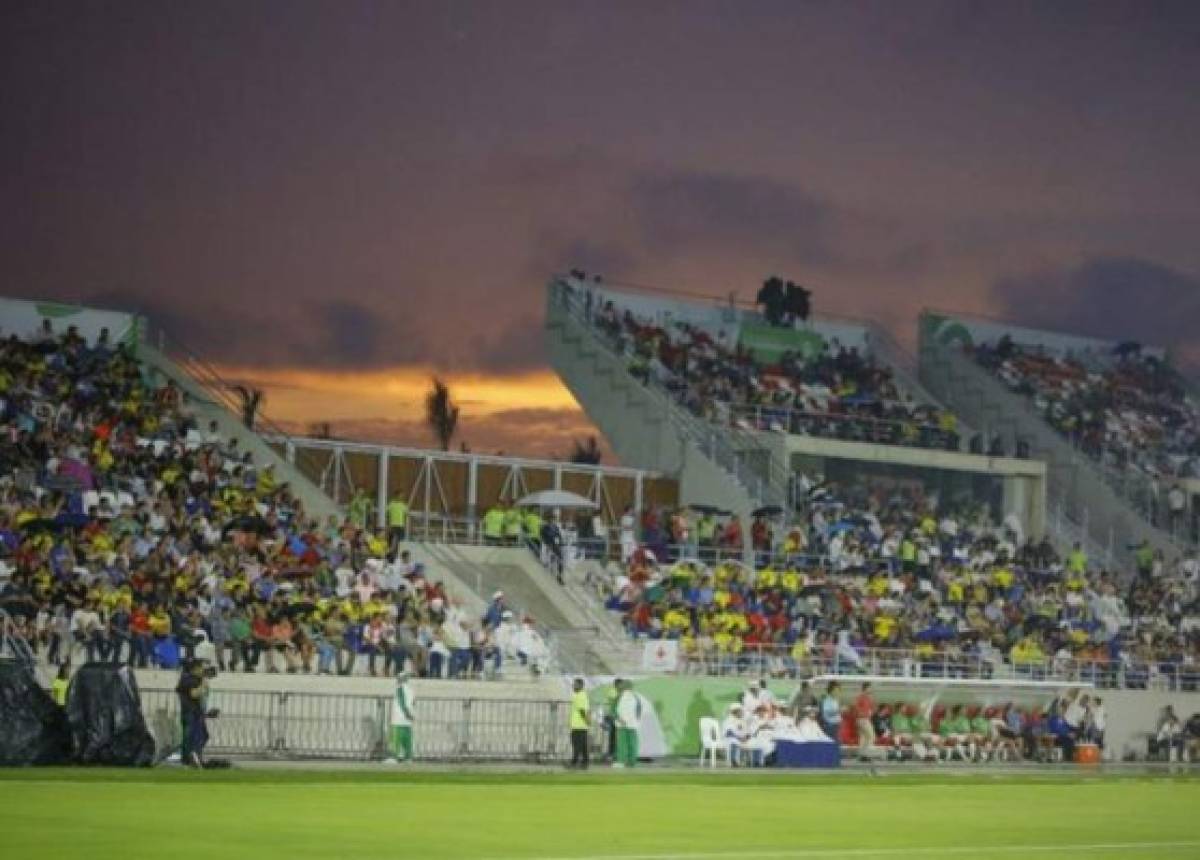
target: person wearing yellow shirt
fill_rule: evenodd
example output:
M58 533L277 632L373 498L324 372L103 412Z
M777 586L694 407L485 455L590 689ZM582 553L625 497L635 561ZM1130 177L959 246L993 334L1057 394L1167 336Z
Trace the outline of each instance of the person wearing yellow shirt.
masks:
M802 579L800 574L795 570L790 568L782 574L780 578L780 584L783 590L789 594L796 594L800 590Z
M992 575L992 581L998 588L1007 589L1012 586L1014 579L1014 575L1011 569L1006 567L996 568Z
M382 558L388 553L388 544L387 540L382 534L372 533L367 539L367 550L369 555L374 558Z
M106 532L102 531L98 531L93 536L91 542L91 552L96 555L106 554L114 550L115 544L112 537Z
M569 723L572 751L572 757L569 767L586 770L589 764L588 743L588 732L590 725L590 704L583 680L578 678L573 681L570 709Z
M263 498L271 496L275 491L277 487L277 480L274 472L274 468L273 464L269 464L257 474L256 481L256 493L258 497Z
M732 599L729 591L723 588L719 588L714 591L713 599L713 603L718 609L723 610L728 607Z
M504 534L505 542L510 545L517 545L521 537L524 522L524 518L520 510L514 507L507 509L504 513Z
M955 579L950 582L947 587L947 601L956 604L961 604L964 599L964 588L961 580Z
M898 625L897 619L893 616L884 614L877 616L874 623L874 631L875 637L880 644L887 642L895 631Z
M886 576L881 573L878 573L872 577L868 584L867 592L869 596L880 598L884 597L888 592L888 580Z
M150 631L155 638L164 638L171 634L171 622L169 614L160 606L154 609L151 613L148 620Z
M727 625L729 630L734 633L743 634L749 631L750 627L749 622L745 615L739 612L731 612L727 614L728 620Z
M385 510L388 527L389 542L393 553L397 550L400 544L406 540L407 534L407 523L409 516L409 506L407 500L398 492L387 505Z
M1066 569L1068 573L1080 576L1086 573L1088 562L1089 560L1080 543L1076 542L1073 547L1072 551L1068 554L1066 561Z
M51 694L55 704L61 708L65 708L70 678L70 665L64 664L60 666L56 676L51 685Z
M663 629L665 634L669 637L681 635L689 630L691 626L691 619L687 612L677 607L672 607L663 615Z
M757 572L757 584L759 588L766 589L773 589L777 587L779 580L779 575L770 565Z

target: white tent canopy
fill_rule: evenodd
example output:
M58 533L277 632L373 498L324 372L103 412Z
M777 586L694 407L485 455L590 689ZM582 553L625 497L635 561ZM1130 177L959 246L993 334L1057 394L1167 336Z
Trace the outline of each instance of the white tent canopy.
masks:
M594 509L599 507L597 503L575 493L561 490L546 490L533 493L524 497L517 502L517 506L526 507L555 508Z

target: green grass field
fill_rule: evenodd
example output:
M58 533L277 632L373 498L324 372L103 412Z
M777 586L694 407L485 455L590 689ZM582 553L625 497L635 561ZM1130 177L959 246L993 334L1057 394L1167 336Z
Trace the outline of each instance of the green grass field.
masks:
M0 770L0 857L10 860L184 858L455 858L459 860L687 860L912 857L1015 858L1200 858L1200 780L1188 777L922 775L818 776L735 773L481 773L239 770L199 773L165 769L150 771L80 770Z

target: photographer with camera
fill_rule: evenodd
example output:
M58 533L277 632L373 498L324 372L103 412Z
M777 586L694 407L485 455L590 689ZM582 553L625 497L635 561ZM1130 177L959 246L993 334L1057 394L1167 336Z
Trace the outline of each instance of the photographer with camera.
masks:
M218 716L218 711L206 708L209 689L208 681L216 675L216 669L206 666L203 660L191 659L185 662L176 691L179 697L182 728L181 761L184 766L204 768L203 751L208 741L207 718Z

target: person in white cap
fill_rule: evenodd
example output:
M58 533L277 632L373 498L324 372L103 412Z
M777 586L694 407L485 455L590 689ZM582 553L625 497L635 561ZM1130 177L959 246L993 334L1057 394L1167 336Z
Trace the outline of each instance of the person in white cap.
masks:
M515 614L510 610L506 610L502 613L500 623L494 631L494 642L499 654L500 661L496 667L497 671L501 669L505 661L517 659L517 643L518 629L513 620Z
M392 757L388 759L388 763L409 762L413 760L413 729L415 701L409 681L409 672L402 670L396 674L396 689L391 709L392 743Z

